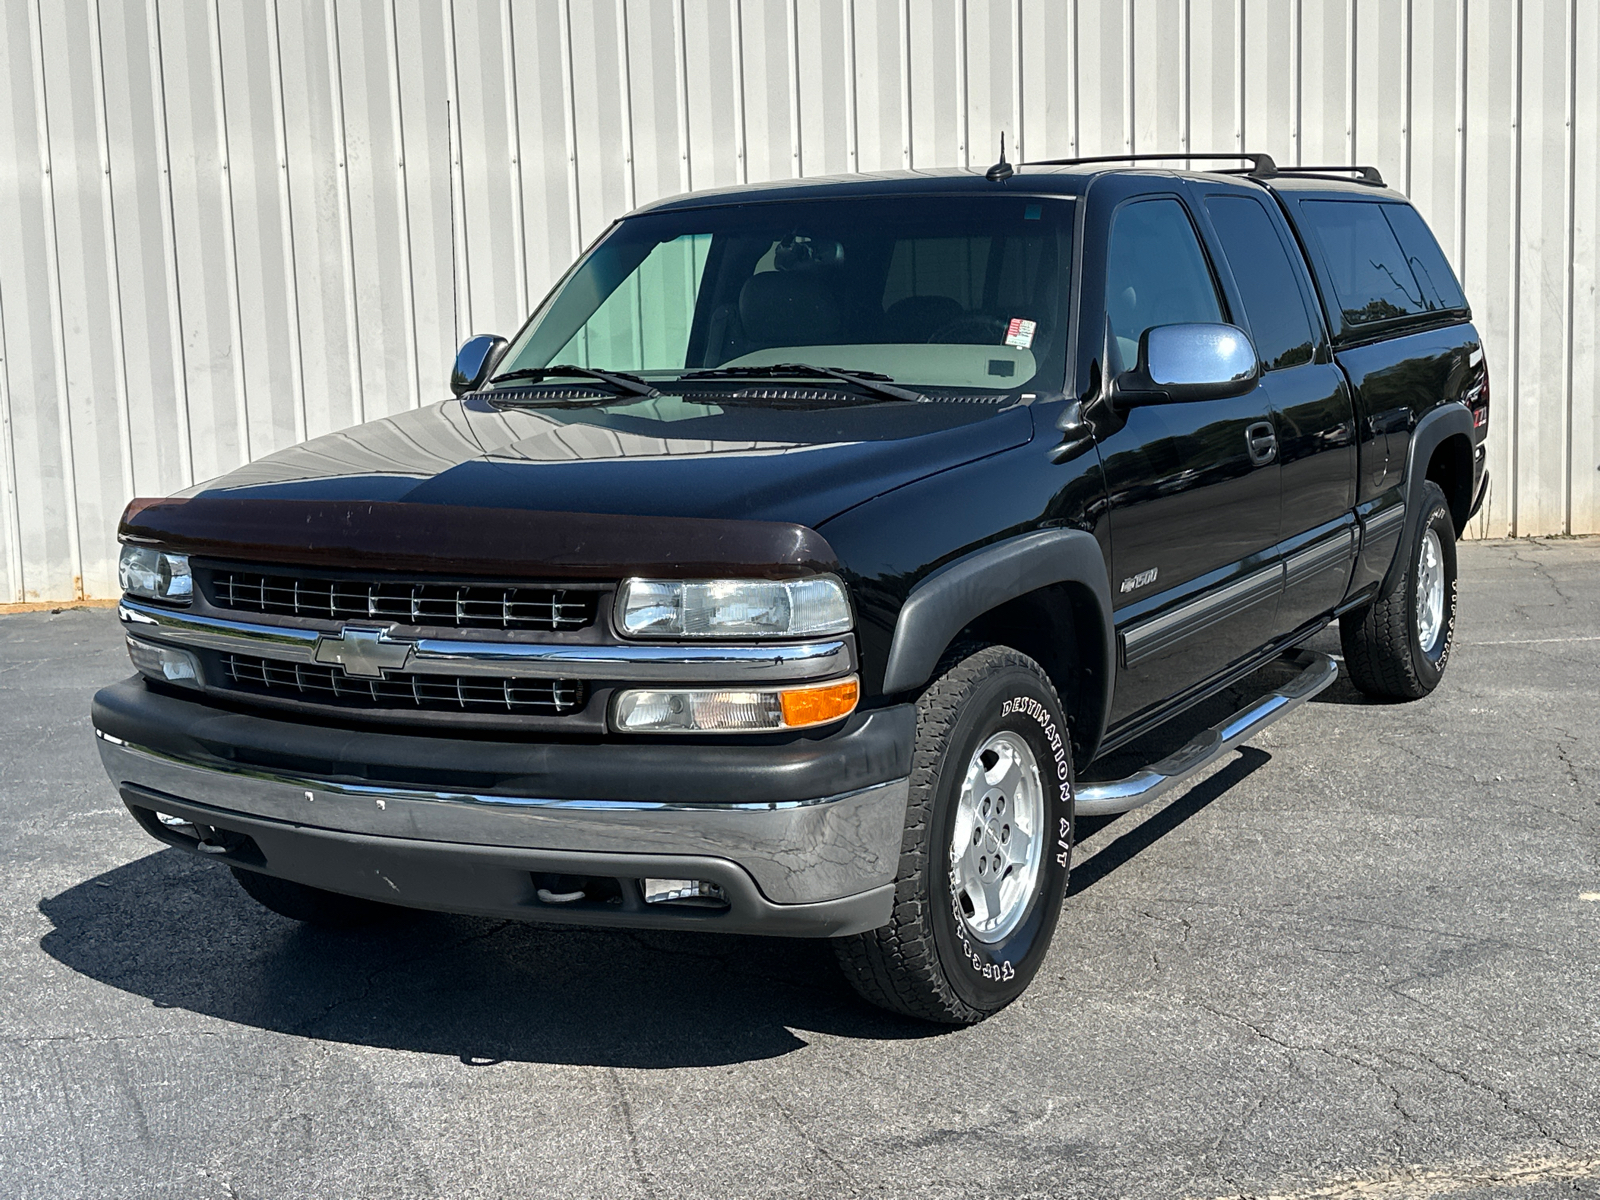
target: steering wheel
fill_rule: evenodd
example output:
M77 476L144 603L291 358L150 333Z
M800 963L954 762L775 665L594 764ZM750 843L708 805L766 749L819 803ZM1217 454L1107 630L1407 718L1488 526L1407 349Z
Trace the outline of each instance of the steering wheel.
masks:
M943 323L927 337L926 343L986 345L997 345L1001 343L1009 327L1009 322L1004 319L981 313L967 313Z

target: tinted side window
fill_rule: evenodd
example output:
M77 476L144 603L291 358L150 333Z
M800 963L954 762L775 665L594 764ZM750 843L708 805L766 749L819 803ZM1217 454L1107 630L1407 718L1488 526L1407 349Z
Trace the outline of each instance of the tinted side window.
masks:
M1359 326L1424 312L1428 307L1392 229L1384 215L1384 205L1366 201L1307 201L1299 205L1324 255L1343 320L1347 326Z
M1268 371L1311 362L1316 337L1294 267L1277 229L1260 202L1247 196L1208 197L1206 205L1241 293L1246 316L1263 369Z
M1460 285L1434 237L1422 217L1411 206L1403 204L1387 204L1383 206L1386 217L1409 261L1412 273L1420 287L1425 301L1430 309L1457 309L1466 307L1466 301Z
M1219 322L1224 319L1211 273L1186 208L1175 199L1165 198L1128 203L1115 214L1108 247L1106 307L1113 340L1124 370L1136 364L1139 338L1146 329L1163 325L1194 322Z

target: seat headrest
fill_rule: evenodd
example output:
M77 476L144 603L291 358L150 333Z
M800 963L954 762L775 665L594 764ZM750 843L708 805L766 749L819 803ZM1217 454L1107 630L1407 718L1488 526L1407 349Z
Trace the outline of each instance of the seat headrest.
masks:
M839 307L823 272L815 269L788 272L770 271L753 275L742 287L739 299L739 314L747 339L762 345L807 345L827 342L838 334L840 325Z

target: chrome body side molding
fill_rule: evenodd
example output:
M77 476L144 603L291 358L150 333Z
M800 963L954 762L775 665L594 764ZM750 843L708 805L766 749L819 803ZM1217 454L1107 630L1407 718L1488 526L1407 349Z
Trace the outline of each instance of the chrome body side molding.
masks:
M1335 567L1348 568L1354 547L1354 527L1347 527L1288 556L1285 561L1286 571L1286 587L1292 588L1327 569Z
M1124 666L1132 667L1181 640L1278 593L1284 585L1284 564L1280 561L1128 628L1121 634Z

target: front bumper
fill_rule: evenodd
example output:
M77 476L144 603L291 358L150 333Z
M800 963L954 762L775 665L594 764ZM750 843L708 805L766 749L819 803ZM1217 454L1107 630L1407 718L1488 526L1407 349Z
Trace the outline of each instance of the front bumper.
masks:
M793 936L835 936L876 928L889 920L903 828L915 719L909 705L856 714L832 734L756 744L564 743L410 736L327 727L222 709L156 690L135 678L105 689L94 698L94 721L103 764L135 816L154 836L192 852L328 890L421 908L576 924L705 929ZM727 908L644 904L632 882L646 877L705 879L722 887ZM621 899L554 904L539 898L538 876L554 874L619 880ZM207 844L156 820L156 811L222 832Z

